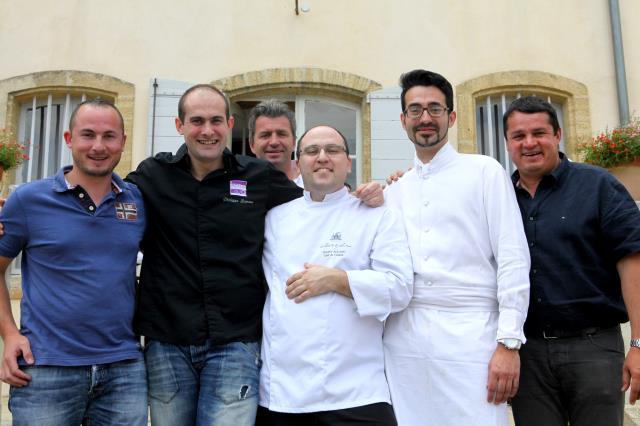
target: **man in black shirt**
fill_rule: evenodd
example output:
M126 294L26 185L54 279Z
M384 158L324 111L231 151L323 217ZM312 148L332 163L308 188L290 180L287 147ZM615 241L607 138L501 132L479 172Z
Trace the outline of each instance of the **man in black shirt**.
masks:
M148 215L147 229L143 240L144 256L134 325L137 332L146 337L145 355L147 366L152 424L157 425L199 425L210 424L253 425L257 404L258 390L260 321L265 295L261 262L265 215L270 208L299 197L303 191L266 161L232 154L225 148L233 123L226 97L212 85L198 85L187 90L180 100L176 128L186 141L176 154L162 153L144 161L127 177L142 191Z
M522 366L519 392L513 400L513 413L517 425L615 425L623 425L624 390L630 388L629 402L633 403L638 399L640 388L640 212L624 187L604 169L571 162L559 150L561 131L555 111L550 104L536 97L523 97L513 102L504 114L504 130L509 153L518 170L512 175L531 253L531 296L527 320L524 328L527 341L520 352ZM626 358L619 324L631 319L631 348Z

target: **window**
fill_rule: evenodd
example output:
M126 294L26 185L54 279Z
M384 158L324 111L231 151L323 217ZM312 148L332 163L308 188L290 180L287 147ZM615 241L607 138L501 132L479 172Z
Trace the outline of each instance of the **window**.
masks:
M585 84L557 75L539 71L517 70L482 75L459 84L455 87L457 110L457 133L458 151L468 153L483 153L498 158L508 171L513 171L513 166L507 158L502 129L502 114L512 100L519 96L536 95L548 101L556 108L562 130L561 148L570 158L575 156L580 141L591 137L591 129L589 107L589 95Z
M346 182L353 188L362 181L362 177L359 152L361 151L360 119L360 109L357 105L346 102L328 98L307 96L294 96L280 95L267 97L278 99L286 103L295 114L297 127L296 141L308 129L314 126L326 124L338 129L346 137L352 163L352 171ZM232 147L233 152L248 155L253 155L249 148L249 136L247 126L247 120L250 110L260 101L267 98L255 98L243 97L242 100L234 99L232 111L236 120L234 128Z
M87 98L86 94L76 94L68 93L60 95L55 95L51 93L44 93L32 97L20 105L18 136L18 141L26 141L29 158L20 167L16 173L16 184L24 183L54 175L59 168L72 162L70 150L66 149L63 136L68 127L70 115L75 107Z
M72 163L71 152L66 147L63 135L68 128L71 113L76 106L87 98L86 94L76 94L68 93L60 95L47 92L35 95L21 103L18 127L18 141L26 141L29 159L23 162L16 172L16 184L11 188L15 188L18 184L29 182L53 175L63 166ZM19 275L21 271L21 253L13 260L10 271L12 275Z
M477 152L494 158L503 165L510 174L515 171L515 167L509 158L506 146L506 141L504 137L503 124L503 115L511 102L517 98L531 95L544 97L556 110L561 128L564 128L563 123L563 100L559 98L526 92L505 92L489 95L476 99L476 132ZM560 146L560 150L564 152L564 139L561 139Z

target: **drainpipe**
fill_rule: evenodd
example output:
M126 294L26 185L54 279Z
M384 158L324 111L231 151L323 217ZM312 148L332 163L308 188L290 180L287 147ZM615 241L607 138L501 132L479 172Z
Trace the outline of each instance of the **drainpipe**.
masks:
M156 112L157 87L158 88L157 78L154 78L153 87L153 96L152 113L152 117L151 140L151 151L150 155L153 156L155 151L154 152L155 144L155 130Z
M619 114L620 125L628 123L630 119L629 114L629 107L625 68L621 27L619 4L618 0L609 0L610 17L613 40L613 44L615 68Z

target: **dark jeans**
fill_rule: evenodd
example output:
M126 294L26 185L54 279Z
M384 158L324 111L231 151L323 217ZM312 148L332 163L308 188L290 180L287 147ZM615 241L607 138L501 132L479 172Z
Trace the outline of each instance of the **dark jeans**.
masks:
M283 413L270 411L263 407L259 406L257 415L256 426L326 426L359 425L396 426L397 424L392 406L386 403L376 403L363 406L338 410L307 413Z
M520 385L518 393L512 402L514 418L517 426L564 426L569 423L573 426L611 426L623 424L624 394L620 391L622 384L622 367L624 360L624 347L619 327L613 327L588 336L552 339L547 340L541 337L528 338L527 342L520 351L521 363Z

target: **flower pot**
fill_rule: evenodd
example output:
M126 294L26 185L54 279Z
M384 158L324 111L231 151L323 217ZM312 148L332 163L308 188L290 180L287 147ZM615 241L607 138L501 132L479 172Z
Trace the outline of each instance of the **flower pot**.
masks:
M640 200L640 158L636 158L634 162L608 169L625 186L632 196L633 199L637 201Z

